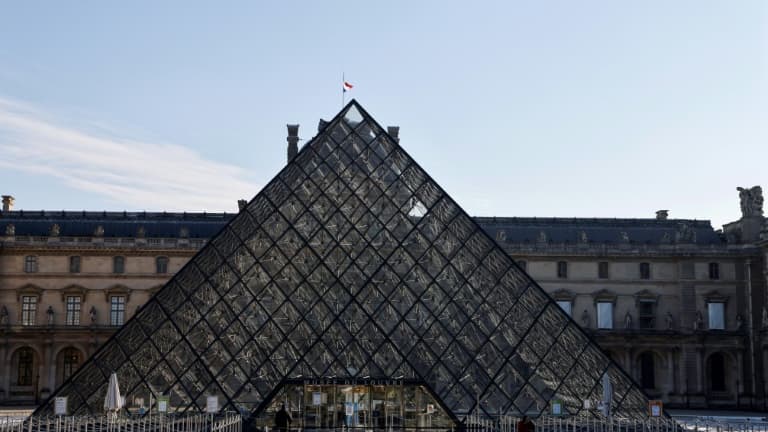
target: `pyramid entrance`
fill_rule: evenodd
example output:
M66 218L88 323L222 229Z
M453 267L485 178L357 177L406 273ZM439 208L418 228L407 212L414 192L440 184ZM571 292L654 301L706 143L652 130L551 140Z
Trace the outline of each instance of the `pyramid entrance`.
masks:
M405 424L426 407L415 394L429 394L444 418L461 421L471 412L480 415L536 415L549 411L551 400L558 400L567 415L600 416L596 403L604 398L603 377L608 376L612 414L624 417L645 417L648 400L635 384L400 146L355 100L351 102L312 139L243 209L37 410L37 414L51 414L55 396L67 396L73 414L101 413L110 373L115 370L131 410L140 410L130 402L168 396L172 412L196 412L204 409L208 396L217 396L223 409L236 410L251 419L266 415L281 395L305 408L310 383L290 380L338 380L325 392L337 406L346 389L363 409L355 421L371 425L375 408L388 403L371 380L400 380L403 384L384 384L384 391L404 407L397 413ZM329 414L320 412L313 421L328 422ZM311 422L309 409L301 412L302 421Z
M343 429L380 430L407 429L411 430L429 428L448 430L457 428L460 423L440 402L431 391L426 383L409 380L366 379L350 380L339 380L291 379L284 382L270 399L255 413L253 421L256 427L263 430L274 426L277 413L283 406L292 418L291 427L300 430L339 430Z

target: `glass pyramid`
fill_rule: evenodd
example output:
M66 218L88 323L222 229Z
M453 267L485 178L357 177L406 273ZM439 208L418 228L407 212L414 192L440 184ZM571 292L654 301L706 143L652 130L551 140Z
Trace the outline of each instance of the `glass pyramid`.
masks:
M174 411L204 410L207 395L219 395L222 407L258 416L289 379L406 380L425 387L455 420L471 412L484 415L548 413L552 399L560 400L566 413L598 415L595 404L603 398L602 375L608 373L612 387L612 413L621 417L644 417L648 398L511 258L475 223L356 101L351 102L217 235L37 410L38 415L52 412L53 396L68 396L70 413L101 413L110 372L117 371L121 389L129 398L168 395Z

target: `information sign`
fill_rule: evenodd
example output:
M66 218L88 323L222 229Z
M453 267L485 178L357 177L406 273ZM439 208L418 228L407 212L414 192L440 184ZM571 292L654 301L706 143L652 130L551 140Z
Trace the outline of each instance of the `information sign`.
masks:
M432 414L435 412L435 408L434 404L427 404L426 411L427 414Z
M158 402L157 409L158 407L158 412L163 413L167 413L169 409L169 397L167 396L158 396Z
M219 410L219 401L218 396L207 396L206 401L206 413L217 413Z
M313 392L312 395L312 402L313 406L318 406L322 405L322 393L320 392Z
M650 416L653 417L661 417L663 413L663 404L661 400L650 400L649 403L649 408Z
M54 407L55 415L66 416L67 414L67 401L68 403L67 397L57 397L55 398Z
M551 402L551 414L555 416L558 416L563 415L563 404L561 400L557 399L553 399Z

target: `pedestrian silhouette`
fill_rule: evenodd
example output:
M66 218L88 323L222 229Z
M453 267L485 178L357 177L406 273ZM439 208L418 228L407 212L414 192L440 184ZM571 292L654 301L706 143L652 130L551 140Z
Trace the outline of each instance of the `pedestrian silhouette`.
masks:
M286 412L285 404L282 404L280 409L275 415L275 423L276 429L280 432L287 432L290 424L292 421L291 417L287 411Z

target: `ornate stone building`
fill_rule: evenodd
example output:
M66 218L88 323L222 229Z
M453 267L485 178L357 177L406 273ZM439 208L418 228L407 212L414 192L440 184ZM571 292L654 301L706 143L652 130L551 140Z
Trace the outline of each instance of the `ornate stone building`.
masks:
M708 221L669 219L667 210L660 210L653 219L534 218L478 217L477 221L624 368L652 397L664 400L668 406L765 408L768 367L768 312L766 306L768 243L761 188L739 189L743 218L716 231ZM59 385L159 288L234 216L226 213L148 213L33 211L13 210L13 197L3 195L3 210L0 214L0 404L34 404ZM289 127L289 159L295 152L298 127ZM397 128L390 128L389 133L396 137Z

